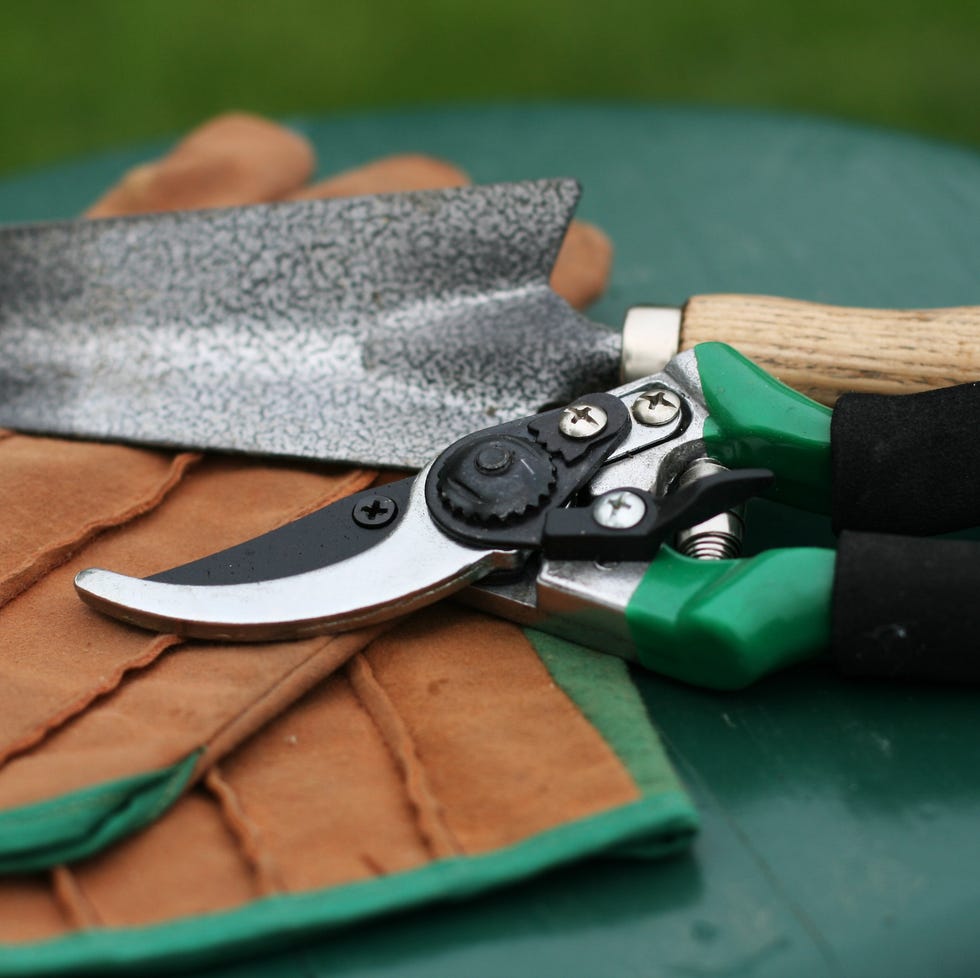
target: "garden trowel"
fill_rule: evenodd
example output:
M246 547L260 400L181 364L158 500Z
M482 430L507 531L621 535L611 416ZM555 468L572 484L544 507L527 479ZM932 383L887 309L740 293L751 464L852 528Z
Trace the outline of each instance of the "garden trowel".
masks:
M706 339L727 340L788 382L827 401L842 387L890 392L954 384L980 373L974 334L980 315L972 309L893 314L755 297L704 296L684 306L630 309L623 334L588 321L551 290L547 281L580 193L572 179L530 182L219 210L7 227L0 231L0 425L25 431L97 439L418 468L444 445L469 432L568 402L580 392L657 372L678 349ZM908 353L912 335L929 339L932 361ZM956 359L947 352L960 335L971 339Z

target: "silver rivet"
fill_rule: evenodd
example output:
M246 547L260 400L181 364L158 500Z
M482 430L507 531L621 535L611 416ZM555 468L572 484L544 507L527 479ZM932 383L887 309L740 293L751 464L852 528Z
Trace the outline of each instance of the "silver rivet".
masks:
M632 414L639 423L649 426L663 426L675 420L681 409L681 399L672 391L660 388L654 388L645 391L638 396L632 405Z
M559 423L559 430L566 436L579 439L590 438L602 432L607 424L607 415L601 408L585 403L568 406L562 413Z
M627 490L615 490L602 496L593 503L592 516L600 526L611 529L626 529L636 526L643 518L646 512L645 501L635 493Z

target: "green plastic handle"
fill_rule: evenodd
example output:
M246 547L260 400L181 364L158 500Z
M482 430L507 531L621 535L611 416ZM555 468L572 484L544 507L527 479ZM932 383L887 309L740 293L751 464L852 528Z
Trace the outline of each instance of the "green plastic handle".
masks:
M746 560L698 561L662 547L627 606L626 616L641 663L652 670L695 684L722 689L741 688L768 673L819 653L828 646L835 552L813 548L772 550ZM693 348L709 413L703 436L710 455L731 468L768 468L776 474L770 497L800 508L828 513L830 505L830 410L787 387L724 343L703 343Z
M626 617L641 664L653 671L697 685L720 689L738 689L766 674L815 655L830 644L830 611L835 552L814 547L770 550L749 559L708 561L685 557L664 546L653 561L626 608Z
M703 343L694 347L705 401L710 415L705 424L704 439L711 456L731 468L761 467L772 470L776 477L768 496L793 506L818 512L830 512L830 410L783 384L724 343Z

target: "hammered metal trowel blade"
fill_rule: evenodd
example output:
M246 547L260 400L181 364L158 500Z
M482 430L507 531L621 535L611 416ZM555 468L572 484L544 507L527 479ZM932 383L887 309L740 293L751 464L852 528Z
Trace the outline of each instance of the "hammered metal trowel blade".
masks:
M580 192L574 180L554 180L211 211L15 227L0 230L0 426L35 432L171 446L248 452L417 468L462 434L616 382L620 337L587 321L550 290L547 280Z

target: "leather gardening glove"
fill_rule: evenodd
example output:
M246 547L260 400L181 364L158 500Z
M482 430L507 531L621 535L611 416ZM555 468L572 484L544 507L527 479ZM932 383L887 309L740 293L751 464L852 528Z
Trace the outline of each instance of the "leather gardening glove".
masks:
M210 644L151 634L102 618L76 600L70 581L79 568L99 564L141 575L209 553L288 521L373 482L374 471L154 451L9 434L0 443L0 534L0 637L5 673L0 706L0 870L33 874L0 879L0 942L25 942L96 927L86 953L116 955L112 927L143 925L248 905L259 896L333 889L513 846L601 814L634 810L655 788L665 837L690 831L693 817L668 768L638 777L554 679L579 661L591 690L611 689L620 715L644 716L619 661L564 648L554 660L555 639L536 650L521 628L444 604L392 625L338 636L252 646ZM89 216L446 186L466 182L465 174L445 163L415 155L386 158L309 187L314 155L302 138L262 119L233 114L206 123L161 160L134 170L90 209ZM612 250L601 232L576 222L559 257L554 286L576 305L593 299L605 285ZM388 906L482 885L469 877L435 873L414 897L392 898L387 888L359 911L319 904L311 928ZM561 851L534 846L520 868L500 869L499 881L625 838L623 829ZM657 753L656 737L639 719L635 737ZM275 933L274 918L258 926Z

